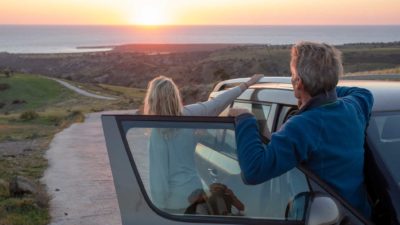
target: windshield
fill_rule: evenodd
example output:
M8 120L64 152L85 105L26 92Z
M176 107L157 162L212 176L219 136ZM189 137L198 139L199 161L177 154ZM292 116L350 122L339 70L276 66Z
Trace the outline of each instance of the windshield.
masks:
M399 161L400 157L400 134L399 130L400 126L400 112L391 113L387 113L375 115L371 118L369 127L367 132L368 132L369 139L383 160L392 176L400 187L400 165Z

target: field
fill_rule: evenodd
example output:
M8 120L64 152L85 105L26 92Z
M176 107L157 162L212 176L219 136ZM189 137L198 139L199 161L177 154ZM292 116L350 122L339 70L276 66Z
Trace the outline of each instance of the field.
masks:
M0 225L18 224L25 225L33 225L48 224L50 217L48 211L48 203L49 197L40 181L47 164L44 154L54 134L74 123L83 121L86 113L108 109L137 108L144 96L143 90L133 90L106 85L105 87L94 85L83 85L75 83L83 88L106 95L118 96L118 100L101 100L82 96L62 86L53 80L41 76L16 74L8 78L0 74L0 205ZM37 187L37 193L15 196L10 193L8 184L17 176L22 176L32 181Z

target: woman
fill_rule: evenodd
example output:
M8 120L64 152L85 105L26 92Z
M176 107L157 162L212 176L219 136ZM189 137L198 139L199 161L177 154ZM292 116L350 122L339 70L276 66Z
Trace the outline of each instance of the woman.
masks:
M151 197L155 206L172 213L183 213L189 205L187 198L195 189L202 189L202 184L195 168L194 151L197 143L195 134L193 129L172 129L158 128L152 130L149 143L150 165L150 181ZM251 85L257 82L263 75L257 74L248 81L219 95L214 99L204 102L183 106L180 93L172 79L162 76L157 77L150 81L145 100L144 109L144 113L150 115L185 116L217 116L245 90Z
M215 98L208 101L183 106L180 93L176 85L170 77L160 76L155 78L149 82L144 104L144 113L150 115L189 116L217 116L237 97L250 86L256 83L264 75L260 74L256 74L251 77L251 79L234 88L226 91Z

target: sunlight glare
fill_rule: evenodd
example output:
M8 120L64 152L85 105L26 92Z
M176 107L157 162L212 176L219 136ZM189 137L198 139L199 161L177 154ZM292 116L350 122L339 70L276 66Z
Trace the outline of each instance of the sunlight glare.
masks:
M164 6L163 8L163 4L156 4L156 2L147 3L149 2L139 5L135 8L135 12L130 22L133 24L138 25L150 26L159 25L164 25L168 23L168 20L166 16L166 11Z

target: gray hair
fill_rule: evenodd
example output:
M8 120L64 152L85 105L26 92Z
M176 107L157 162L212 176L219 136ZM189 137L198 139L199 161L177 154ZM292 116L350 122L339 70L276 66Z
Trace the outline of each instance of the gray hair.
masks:
M343 74L343 69L341 56L341 52L332 46L324 43L302 42L293 45L291 52L291 67L294 68L303 83L305 90L312 96L329 91L336 87L340 76Z

